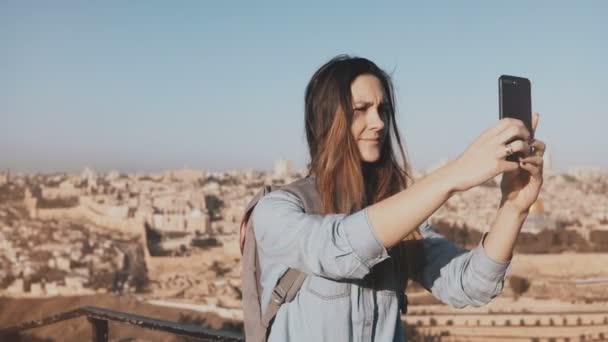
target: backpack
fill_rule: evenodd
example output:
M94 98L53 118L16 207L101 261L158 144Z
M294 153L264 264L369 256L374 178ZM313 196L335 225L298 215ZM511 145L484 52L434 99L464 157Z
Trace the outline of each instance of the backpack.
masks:
M246 207L240 226L240 242L241 256L242 300L244 326L246 342L266 342L269 334L271 325L281 305L292 301L301 287L306 277L306 273L290 267L279 280L272 293L270 302L265 312L261 312L261 302L262 290L260 281L261 271L257 251L256 239L252 220L248 220L253 210L261 198L267 194L280 188L291 193L296 196L303 202L305 213L313 213L318 212L315 187L307 186L307 182L314 181L310 176L283 186L266 185L252 198Z

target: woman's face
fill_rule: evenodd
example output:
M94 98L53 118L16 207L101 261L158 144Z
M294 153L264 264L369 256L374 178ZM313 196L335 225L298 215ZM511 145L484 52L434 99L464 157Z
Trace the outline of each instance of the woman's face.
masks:
M351 128L352 133L357 143L361 157L364 162L377 162L380 158L380 153L385 134L384 123L387 118L387 110L385 102L385 95L380 80L375 76L369 74L365 74L357 77L351 84L351 90L354 116Z

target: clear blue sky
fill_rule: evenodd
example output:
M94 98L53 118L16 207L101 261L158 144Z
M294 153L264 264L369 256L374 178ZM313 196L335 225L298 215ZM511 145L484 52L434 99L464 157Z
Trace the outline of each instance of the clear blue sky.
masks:
M533 84L533 109L542 114L537 137L546 141L552 154L555 168L564 169L579 166L608 166L608 1L521 1L435 2L424 7L403 2L342 2L330 6L322 2L301 2L297 4L220 1L73 1L1 1L0 10L0 169L23 170L80 170L87 165L99 170L146 171L188 167L215 170L250 167L269 170L276 158L292 159L297 167L304 167L307 157L303 123L303 96L305 85L316 68L339 52L368 57L393 74L399 105L399 126L415 169L425 169L445 157L457 157L475 137L497 120L497 77L503 73L529 77Z

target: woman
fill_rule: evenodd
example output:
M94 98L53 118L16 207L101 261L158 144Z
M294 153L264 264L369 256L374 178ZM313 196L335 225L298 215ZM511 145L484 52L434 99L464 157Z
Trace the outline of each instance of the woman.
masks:
M304 212L302 201L291 193L280 189L270 193L260 200L252 214L261 269L262 310L268 306L274 286L289 267L307 273L306 280L294 300L281 306L271 326L269 341L404 341L400 310L404 305L400 298L408 278L415 280L443 302L456 307L484 305L501 292L517 235L542 186L544 143L533 138L520 120L503 119L485 131L456 159L413 183L395 122L395 105L393 89L389 76L368 59L338 56L321 67L310 80L305 95L305 125L310 154L307 182L317 193L318 213ZM499 175L503 174L501 185L502 200L493 224L477 247L470 251L459 248L434 231L427 219L454 193L467 190ZM519 151L525 156L518 162L506 161L506 156ZM539 120L536 113L532 120L534 130ZM395 149L399 152L404 168L398 163Z

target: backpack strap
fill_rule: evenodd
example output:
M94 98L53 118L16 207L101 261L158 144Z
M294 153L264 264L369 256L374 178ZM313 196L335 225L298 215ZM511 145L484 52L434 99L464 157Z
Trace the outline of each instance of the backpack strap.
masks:
M262 322L266 327L270 326L279 309L282 304L290 302L294 299L306 278L307 274L297 269L289 268L284 275L280 278L271 295L271 299L268 306L263 314ZM281 187L281 189L292 194L301 200L304 208L305 213L314 214L319 212L318 205L318 196L313 177L307 177Z
M315 176L307 176L307 177L281 187L281 190L287 191L300 199L302 203L304 208L304 212L311 214L320 214L319 201L319 196L316 187L315 180Z
M284 276L283 275L273 290L270 301L262 317L262 323L265 327L269 327L272 321L276 315L281 305L292 300L299 290L307 275L305 273L293 268L289 268Z
M245 212L241 221L240 230L240 248L241 254L242 256L244 251L245 239L247 230L250 216L255 206L261 198L272 191L276 190L278 186L270 185L265 185L262 189L257 192L247 205L245 209Z

